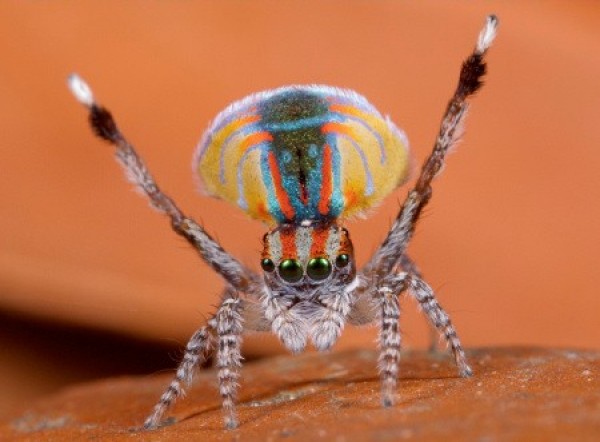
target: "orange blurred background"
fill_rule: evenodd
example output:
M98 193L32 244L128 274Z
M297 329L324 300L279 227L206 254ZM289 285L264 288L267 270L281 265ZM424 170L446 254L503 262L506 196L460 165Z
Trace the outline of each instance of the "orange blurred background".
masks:
M428 1L410 2L331 1L175 2L1 2L0 7L0 318L0 391L0 410L77 380L122 373L147 373L174 365L180 348L216 305L222 282L125 181L109 147L91 135L84 110L69 94L64 81L72 70L82 74L140 152L163 189L219 239L227 250L257 270L264 227L225 203L196 194L191 173L191 153L209 121L230 102L253 92L292 83L323 83L357 90L407 132L418 165L431 149L443 110L455 86L461 61L470 53L488 12L500 16L499 36L489 55L487 84L473 102L464 138L434 186L434 195L409 249L451 315L465 346L516 345L599 348L600 174L600 8L596 1L478 2ZM348 223L361 264L384 237L407 188L396 191L370 218ZM428 329L414 302L406 301L402 321L407 349L427 345ZM375 345L375 329L348 329L336 348ZM272 336L252 335L244 340L249 357L282 350Z

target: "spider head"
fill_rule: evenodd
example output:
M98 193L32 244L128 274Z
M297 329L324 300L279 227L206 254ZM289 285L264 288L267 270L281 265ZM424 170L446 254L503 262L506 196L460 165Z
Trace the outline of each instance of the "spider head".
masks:
M283 224L265 234L263 241L263 250L261 264L268 285L294 285L317 286L326 282L346 285L353 281L356 272L355 267L352 244L347 230L333 223L323 222L304 222L300 224Z

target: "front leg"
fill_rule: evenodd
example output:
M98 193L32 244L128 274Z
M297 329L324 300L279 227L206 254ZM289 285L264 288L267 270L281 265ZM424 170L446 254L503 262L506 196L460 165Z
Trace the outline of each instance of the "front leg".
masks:
M207 324L196 331L187 344L184 356L177 370L176 375L155 406L152 413L146 420L144 424L144 429L154 429L159 426L165 413L172 404L184 394L184 386L190 387L195 369L205 361L214 347L215 339L217 342L217 361L219 388L223 403L224 422L227 429L235 428L237 424L234 401L238 386L237 382L242 359L240 349L242 340L241 335L245 325L248 330L261 331L267 331L270 325L264 316L264 312L259 304L240 299L234 289L228 287L222 297L222 302L215 315L210 318Z
M401 344L401 335L399 327L400 309L399 296L405 288L407 276L406 272L396 276L393 281L387 280L382 281L377 290L374 300L377 307L378 315L380 323L380 330L379 339L380 353L378 364L381 378L382 398L382 406L389 407L395 403L394 396L396 390L399 368Z
M243 320L240 311L241 306L240 301L236 296L232 296L224 300L216 315L211 321L211 325L216 331L218 338L217 357L218 377L220 394L222 398L222 403L225 425L226 429L233 429L237 427L238 422L234 403L239 385L238 382L242 359L241 352L241 347L243 327Z
M168 409L179 397L184 395L184 390L183 385L188 387L191 385L194 372L197 367L205 361L208 356L213 345L214 337L214 330L212 326L208 325L202 327L195 332L187 344L184 356L176 372L176 375L158 401L151 414L144 422L144 429L148 430L157 428L160 424L164 414Z

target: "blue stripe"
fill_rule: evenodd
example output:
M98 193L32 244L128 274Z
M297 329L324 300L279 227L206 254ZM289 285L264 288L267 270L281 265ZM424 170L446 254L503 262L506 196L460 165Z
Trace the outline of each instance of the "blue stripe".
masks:
M269 132L279 132L292 131L306 128L317 127L329 122L339 122L344 121L344 116L336 113L328 113L326 114L302 119L283 122L274 122L262 123L262 127Z

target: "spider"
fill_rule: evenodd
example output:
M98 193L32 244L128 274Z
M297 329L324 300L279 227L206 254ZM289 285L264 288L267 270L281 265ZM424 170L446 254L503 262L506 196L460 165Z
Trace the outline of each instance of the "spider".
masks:
M301 353L309 340L320 352L333 347L347 322L354 325L379 323L381 402L385 408L393 405L398 376L401 338L399 329L400 295L407 290L417 301L431 323L448 342L461 376L468 377L472 374L459 339L448 316L406 252L421 212L432 196L431 182L442 168L446 154L459 137L468 106L467 99L481 87L486 68L484 57L496 34L498 19L490 14L479 36L475 49L463 63L458 84L444 114L434 147L385 239L361 271L357 269L348 231L341 225L342 220L374 206L407 178L409 166L408 144L404 133L356 92L324 86L291 86L254 94L229 106L218 115L203 137L194 156L194 169L207 193L238 205L252 217L266 222L271 229L263 237L262 276L249 269L224 250L200 225L183 213L168 195L162 192L133 147L118 128L109 111L97 104L89 86L75 74L69 76L69 87L77 99L89 109L89 120L96 135L116 146L116 156L129 178L150 200L152 206L169 217L172 228L195 248L203 260L225 279L226 286L215 314L190 339L174 378L144 423L145 430L159 427L165 413L191 382L194 370L215 351L225 428L237 428L235 401L242 358L240 351L243 330L272 331L288 350Z

